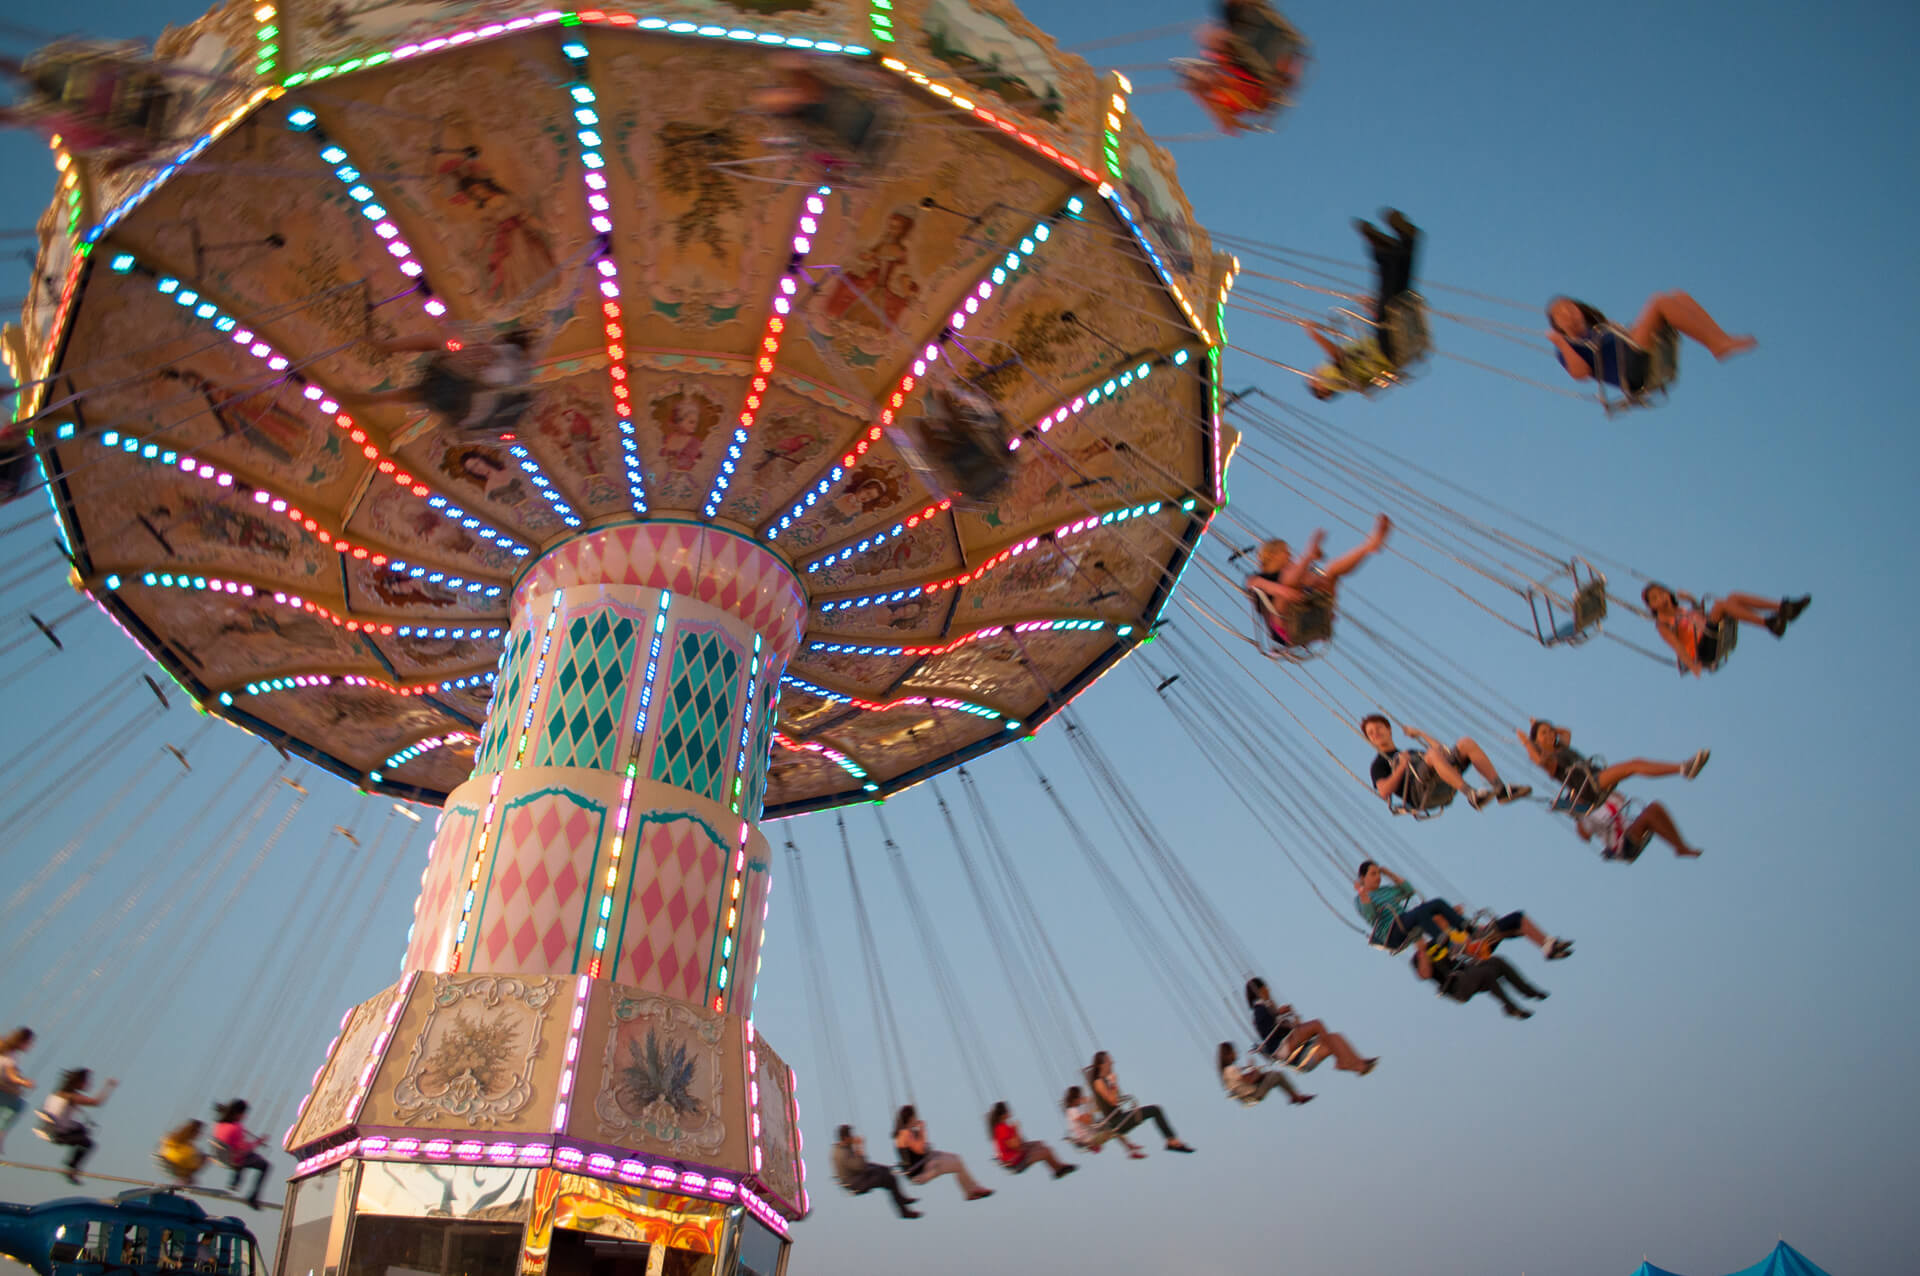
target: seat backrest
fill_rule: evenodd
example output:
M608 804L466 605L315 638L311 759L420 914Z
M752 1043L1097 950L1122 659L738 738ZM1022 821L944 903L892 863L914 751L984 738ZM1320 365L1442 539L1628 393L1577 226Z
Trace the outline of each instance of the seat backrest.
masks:
M1713 656L1706 666L1709 671L1716 671L1726 663L1737 645L1739 628L1738 622L1731 617L1727 617L1713 629Z
M1572 601L1573 627L1576 632L1583 631L1604 620L1608 611L1608 599L1604 577L1585 582L1576 592Z
M1403 367L1423 360L1431 350L1431 336L1427 320L1425 300L1418 293L1408 292L1396 297L1387 307L1386 322L1391 332L1393 353L1396 363Z

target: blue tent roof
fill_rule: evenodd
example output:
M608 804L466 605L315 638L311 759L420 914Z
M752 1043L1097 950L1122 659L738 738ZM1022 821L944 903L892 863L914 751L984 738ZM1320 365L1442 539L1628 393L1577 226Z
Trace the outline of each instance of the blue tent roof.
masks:
M1732 1274L1730 1276L1830 1276L1824 1270L1782 1240L1762 1261ZM1678 1276L1644 1260L1630 1276Z
M1630 1276L1679 1276L1677 1274L1643 1260L1643 1261Z
M1829 1276L1826 1272L1782 1240L1767 1257L1758 1263L1731 1276Z

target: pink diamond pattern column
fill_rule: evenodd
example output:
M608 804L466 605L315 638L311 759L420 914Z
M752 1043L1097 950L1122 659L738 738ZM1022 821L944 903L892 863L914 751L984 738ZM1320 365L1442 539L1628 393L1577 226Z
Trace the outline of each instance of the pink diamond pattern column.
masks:
M636 843L634 866L637 880L651 879L631 895L614 972L616 982L647 988L690 1001L703 1001L714 940L715 907L724 886L725 853L699 822L682 820L649 825Z
M454 805L447 810L434 839L422 880L404 966L406 970L445 969L459 912L456 888L468 861L468 856L480 813L476 807Z
M479 939L469 970L556 975L577 973L594 869L593 855L606 823L606 809L565 790L545 790L510 803L503 817L494 872L478 907Z

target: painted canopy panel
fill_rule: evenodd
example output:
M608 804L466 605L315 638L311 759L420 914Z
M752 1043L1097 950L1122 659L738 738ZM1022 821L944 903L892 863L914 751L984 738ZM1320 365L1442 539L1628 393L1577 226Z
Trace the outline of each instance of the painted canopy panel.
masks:
M681 32L618 17L572 23L515 0L286 0L263 65L292 83L209 95L205 119L259 99L181 169L109 219L106 206L134 188L84 167L87 217L102 224L59 331L53 294L30 297L23 338L33 359L58 350L49 396L79 404L47 417L57 500L84 584L206 704L363 782L437 800L463 776L486 705L516 580L573 531L647 515L717 523L770 545L809 591L809 621L784 687L766 805L775 816L888 790L1017 735L1068 701L1150 629L1218 496L1204 320L1227 267L1195 223L1169 160L1114 103L1118 91L1000 0L896 0L886 43L865 0L671 0L653 9ZM771 142L768 122L742 106L784 74L773 58L791 37L855 50L811 55L825 76L877 103L891 133L886 162L857 180L837 180ZM416 384L436 343L482 340L513 325L532 333L532 404L506 440L458 439L420 407L380 396ZM1019 438L1008 482L982 505L952 507L885 432L924 413L928 385L962 379L990 394ZM230 69L256 6L233 4L166 38L185 55ZM42 269L61 280L70 257L59 206L43 222ZM1128 178L1105 188L1097 180L1115 110Z

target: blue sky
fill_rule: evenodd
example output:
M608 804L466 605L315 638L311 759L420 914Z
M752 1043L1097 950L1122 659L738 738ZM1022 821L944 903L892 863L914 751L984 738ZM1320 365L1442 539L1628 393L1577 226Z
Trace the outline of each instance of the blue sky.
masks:
M1723 674L1689 683L1610 643L1546 653L1389 559L1368 566L1353 585L1523 706L1574 724L1581 743L1615 758L1715 750L1700 781L1647 783L1709 854L1684 865L1656 851L1630 869L1602 865L1535 809L1391 827L1476 905L1526 908L1580 947L1566 964L1514 957L1554 995L1526 1025L1436 999L1329 917L1225 783L1127 667L1077 707L1279 990L1385 1060L1369 1079L1316 1071L1306 1109L1232 1106L1063 839L1019 758L1003 754L978 766L1072 982L1131 1091L1167 1107L1197 1156L1099 1157L1067 1183L998 1175L866 809L848 817L906 1035L913 1088L938 1144L962 1153L1000 1194L973 1206L938 1181L922 1192L928 1219L902 1226L876 1198L846 1199L824 1180L832 1124L851 1118L882 1143L886 1116L877 1097L842 1117L809 1028L790 883L777 875L758 1021L799 1071L817 1203L789 1270L958 1272L1018 1261L1110 1270L1623 1273L1646 1256L1680 1273L1726 1273L1786 1238L1839 1276L1909 1271L1920 1228L1903 1202L1916 1158L1915 957L1903 923L1916 893L1913 768L1902 743L1915 698L1910 510L1917 472L1901 353L1915 344L1911 87L1920 13L1905 5L1711 7L1628 1L1598 11L1468 0L1444 6L1383 2L1292 8L1317 58L1302 101L1275 135L1177 145L1183 183L1205 223L1225 232L1349 260L1359 253L1347 219L1392 202L1427 228L1426 275L1528 303L1567 290L1626 318L1652 290L1683 286L1762 348L1723 366L1691 348L1670 404L1624 417L1446 359L1393 395L1326 408L1336 424L1687 588L1814 593L1816 605L1785 642L1750 635ZM76 761L139 712L144 690L81 709L136 653L96 616L69 625L69 652L16 677L34 646L0 653L12 697L0 754L22 753L0 806L11 812L57 775L66 787L7 840L6 897L67 855L0 932L6 945L152 800L153 814L7 969L0 1018L71 1022L29 1058L31 1076L83 1061L128 1083L103 1116L102 1172L142 1174L159 1129L243 1084L263 1099L298 1094L342 1009L393 977L427 838L396 824L374 854L387 807L320 777L255 875L233 888L292 800L277 791L220 882L162 909L175 867L218 857L212 834L249 807L278 762L230 730L210 733L184 780L158 746L195 730L179 707L87 769ZM1058 1134L1044 1090L943 836L924 788L888 806L1016 1111L1039 1138ZM798 821L859 1090L883 1093L832 816ZM1069 45L1177 22L1167 5L1034 0L1025 11ZM0 229L31 227L53 182L44 147L18 135L0 138ZM0 540L14 560L48 566L0 596L2 649L59 575L40 526ZM58 11L72 30L147 36L191 5L73 0ZM1302 537L1318 514L1248 467L1234 475L1235 517ZM155 932L88 983L87 922L114 908L151 861L164 867L113 936ZM1553 382L1552 359L1443 324L1441 348ZM1111 831L1055 728L1029 745L1100 837ZM1142 91L1135 106L1156 134L1194 135L1205 122L1177 93ZM1298 331L1238 318L1235 343L1293 363L1309 357ZM1352 784L1314 749L1310 765L1271 778L1276 793ZM337 935L368 927L358 952L311 926L330 882L348 898ZM1277 669L1256 671L1320 735L1337 725ZM1141 67L1185 51L1171 38L1098 51L1095 60ZM1229 378L1304 403L1284 374L1239 357ZM32 1200L57 1182L0 1170L0 1196ZM12 261L0 297L25 291L25 265ZM46 1159L22 1128L7 1155ZM84 822L133 781L97 831ZM1539 328L1539 312L1479 311ZM392 889L366 905L398 854ZM1250 713L1273 703L1244 682ZM365 852L329 833L354 826Z

